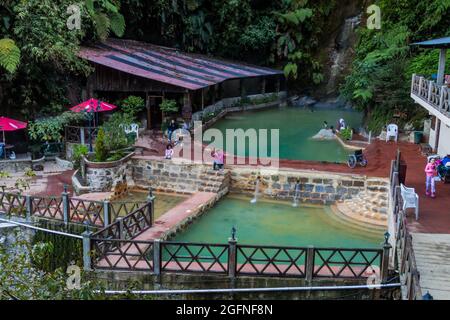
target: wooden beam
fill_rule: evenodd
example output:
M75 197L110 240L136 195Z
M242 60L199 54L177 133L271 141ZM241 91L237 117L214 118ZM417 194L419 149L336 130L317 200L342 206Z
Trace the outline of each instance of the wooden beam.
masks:
M439 146L440 134L441 121L440 119L436 117L436 121L435 136L435 141L434 152L437 153L438 151Z
M439 62L437 78L437 84L438 86L442 86L444 83L445 72L446 58L446 49L440 49Z
M152 127L151 120L152 122L151 115L151 98L148 92L146 92L146 100L147 118L147 128L148 130L152 129Z
M192 116L192 96L191 92L187 91L189 92L184 93L183 99L182 116L185 120L190 120Z

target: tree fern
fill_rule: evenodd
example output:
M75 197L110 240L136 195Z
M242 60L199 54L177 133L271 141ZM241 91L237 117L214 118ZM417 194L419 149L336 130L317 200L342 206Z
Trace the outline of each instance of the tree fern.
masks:
M94 24L98 38L103 41L107 39L109 35L110 29L111 26L109 17L104 13L97 13L93 15Z
M13 40L6 38L0 40L0 66L7 70L8 72L13 73L15 72L20 62L20 49L18 48Z
M111 30L116 36L121 37L122 37L125 31L125 20L122 14L118 13L112 13L114 14L110 14L110 26Z

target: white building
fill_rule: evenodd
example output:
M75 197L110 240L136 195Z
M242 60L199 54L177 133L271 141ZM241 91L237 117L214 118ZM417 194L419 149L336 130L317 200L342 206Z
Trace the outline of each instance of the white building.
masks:
M428 144L432 147L434 153L445 156L450 154L450 83L446 83L445 76L446 50L450 47L450 37L449 37L412 44L423 48L440 49L439 63L437 77L435 81L427 79L419 75L413 74L412 78L411 93L411 97L417 103L427 110L431 116L431 126L428 140Z

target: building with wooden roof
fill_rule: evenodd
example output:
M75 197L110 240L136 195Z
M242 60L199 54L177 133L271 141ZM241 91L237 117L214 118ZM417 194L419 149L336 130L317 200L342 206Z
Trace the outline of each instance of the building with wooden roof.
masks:
M256 66L228 61L195 54L188 54L175 49L129 40L110 39L91 47L83 47L78 55L88 61L94 66L95 71L88 79L86 92L87 96L101 95L106 96L116 93L140 95L145 97L147 110L147 128L158 128L161 123L161 112L158 107L163 98L176 99L182 107L182 118L191 119L194 113L199 112L219 101L235 101L241 97L271 93L278 93L284 90L285 83L284 76L282 71Z

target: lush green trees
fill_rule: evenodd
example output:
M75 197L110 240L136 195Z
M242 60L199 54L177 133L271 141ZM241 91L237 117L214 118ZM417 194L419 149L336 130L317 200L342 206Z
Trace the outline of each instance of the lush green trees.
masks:
M356 48L356 55L352 72L347 78L342 90L343 95L351 100L358 109L366 111L369 129L377 132L392 119L394 115L400 116L400 122L405 123L425 116L422 109L415 106L409 96L411 77L412 73L424 74L428 77L437 72L438 52L431 50L411 50L409 44L413 42L446 36L450 33L450 0L432 0L428 1L412 0L394 1L380 0L374 2L381 7L382 21L382 30L370 30L362 26L359 31L360 38Z

